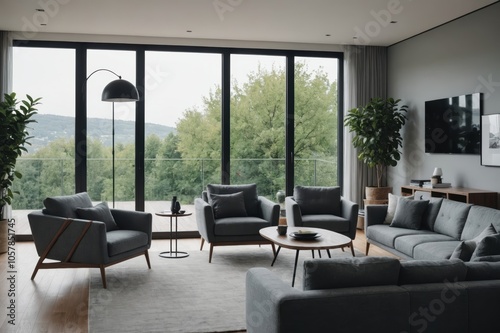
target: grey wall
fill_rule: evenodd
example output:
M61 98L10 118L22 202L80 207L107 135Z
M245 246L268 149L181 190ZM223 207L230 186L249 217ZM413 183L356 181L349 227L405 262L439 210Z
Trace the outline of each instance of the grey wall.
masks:
M428 179L432 174L434 167L438 166L443 169L443 182L451 182L453 186L461 186L500 192L500 167L489 167L481 166L480 155L456 155L424 153L424 101L481 91L484 95L484 114L500 113L500 2L493 5L405 41L389 47L389 95L395 98L401 98L403 102L409 106L408 121L403 130L404 141L403 152L403 160L394 168L389 171L389 181L395 193L399 193L400 186L409 184L410 179Z

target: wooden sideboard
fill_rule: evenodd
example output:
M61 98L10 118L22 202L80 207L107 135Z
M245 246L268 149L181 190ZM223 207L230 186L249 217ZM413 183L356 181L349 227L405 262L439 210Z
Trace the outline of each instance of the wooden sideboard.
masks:
M417 191L430 192L432 197L441 197L456 201L494 208L498 209L497 198L498 200L498 193L490 191L459 187L441 188L428 188L416 186L401 186L401 195L406 196L413 195Z

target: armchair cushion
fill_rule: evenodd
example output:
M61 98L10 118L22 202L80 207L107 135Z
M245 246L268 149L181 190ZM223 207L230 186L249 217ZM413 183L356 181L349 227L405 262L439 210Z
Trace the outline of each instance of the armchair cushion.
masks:
M214 218L217 219L231 217L246 217L247 215L245 204L243 191L231 194L217 194L209 193L209 204L213 207L214 213Z
M115 230L106 233L108 251L108 255L111 257L115 255L120 254L148 245L148 235L144 232L132 230Z
M71 218L78 218L78 215L76 213L76 208L88 208L92 207L92 203L89 196L87 192L83 192L72 195L64 196L47 197L43 202L45 207L43 211L44 214L62 217Z
M208 198L210 198L211 194L232 194L240 192L243 192L246 212L247 216L254 216L261 217L259 198L258 200L257 188L256 184L232 185L208 184L207 186Z
M110 231L118 229L118 227L116 223L106 202L103 202L93 207L87 208L77 208L76 213L79 218L88 220L105 222L106 227L106 231Z
M301 215L316 214L328 214L340 216L341 214L341 207L340 200L341 198L340 187L295 186L293 195L294 199L300 207Z
M259 235L259 230L263 228L271 226L271 222L265 220L257 217L231 217L227 218L217 219L215 222L214 234L217 236L232 236L255 235Z

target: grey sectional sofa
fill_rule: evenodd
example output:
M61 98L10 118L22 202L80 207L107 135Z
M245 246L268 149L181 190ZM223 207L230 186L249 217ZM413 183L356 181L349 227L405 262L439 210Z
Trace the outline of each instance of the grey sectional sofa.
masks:
M248 271L246 279L246 312L247 332L253 333L336 332L456 332L500 332L500 324L497 319L500 309L500 262L464 262L458 259L452 260L421 261L415 260L400 262L397 258L364 257L358 258L324 259L307 260L304 264L304 290L295 289L266 268L253 268Z
M420 220L421 224L418 229L392 226L384 223L388 205L368 205L365 210L365 233L367 241L366 255L368 253L370 244L373 244L404 259L418 259L422 260L449 259L462 241L469 241L480 235L491 224L496 230L500 232L500 210L439 198L432 198L423 212ZM476 260L498 260L498 256L478 258ZM410 210L405 210L406 216L413 216L417 214Z

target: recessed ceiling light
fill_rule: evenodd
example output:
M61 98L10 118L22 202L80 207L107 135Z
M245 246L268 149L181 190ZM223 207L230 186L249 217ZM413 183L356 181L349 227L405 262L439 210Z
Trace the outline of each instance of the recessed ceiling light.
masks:
M398 22L399 21L392 20L394 21L390 21L391 24L394 24Z
M191 30L186 30L187 33L191 33L193 31Z
M326 37L330 37L332 35L330 34L325 34Z
M358 37L357 36L353 36L353 39L357 39Z
M45 12L45 10L40 8L37 8L36 11L41 12Z

